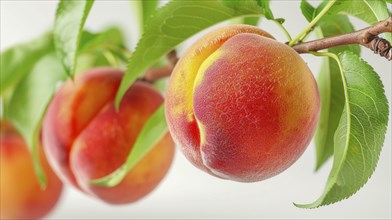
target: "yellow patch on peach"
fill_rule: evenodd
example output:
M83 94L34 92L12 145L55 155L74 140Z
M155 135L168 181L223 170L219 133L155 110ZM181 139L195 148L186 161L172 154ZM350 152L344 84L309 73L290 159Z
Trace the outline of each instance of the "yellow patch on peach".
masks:
M248 33L253 33L271 38L273 38L270 34L255 27L244 25L238 25L238 28L234 29L230 28L223 28L218 32L213 32L202 41L198 41L195 45L188 49L186 53L188 56L178 62L174 71L178 74L172 75L171 82L177 86L173 87L169 87L168 91L176 102L171 108L172 113L179 116L184 114L189 123L193 121L193 107L192 100L193 92L191 89L195 83L195 79L202 64L224 43L233 36L243 32ZM216 58L220 57L218 53L215 57Z
M196 119L197 124L198 126L200 138L200 146L204 145L206 142L206 131L205 127L200 121Z
M194 90L200 85L203 79L205 71L217 60L220 58L223 52L219 49L217 50L209 56L207 58L202 64L197 72L196 76L194 80L194 84L192 94L193 94ZM193 109L193 95L191 98L192 106Z

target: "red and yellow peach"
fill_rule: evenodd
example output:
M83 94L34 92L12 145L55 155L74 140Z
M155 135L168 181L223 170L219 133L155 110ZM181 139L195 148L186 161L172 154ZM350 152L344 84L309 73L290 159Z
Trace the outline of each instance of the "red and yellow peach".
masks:
M28 148L21 135L13 128L11 124L2 121L0 124L0 197L0 219L38 219L43 217L49 213L56 205L61 195L63 185L50 167L45 157L40 147L40 161L47 180L47 185L45 189L41 188L38 179L34 170L32 156Z
M121 71L109 68L100 68L91 70L76 77L75 81L67 81L58 92L49 106L43 125L43 138L45 150L49 159L55 170L61 177L83 191L108 203L119 204L133 202L143 197L154 189L166 174L172 162L174 151L174 144L168 132L154 147L127 175L123 181L116 186L110 188L91 184L90 181L108 175L124 164L129 153L137 137L145 123L163 101L162 96L147 83L136 82L126 93L117 112L114 105L114 99L123 75Z
M255 27L244 25L237 25L222 28L214 31L202 38L186 51L177 64L172 74L168 89L165 103L168 126L174 140L181 148L186 157L197 167L215 176L236 181L249 182L264 180L285 170L297 160L305 150L313 135L319 114L319 97L317 85L311 72L304 61L292 48L275 40L270 34Z

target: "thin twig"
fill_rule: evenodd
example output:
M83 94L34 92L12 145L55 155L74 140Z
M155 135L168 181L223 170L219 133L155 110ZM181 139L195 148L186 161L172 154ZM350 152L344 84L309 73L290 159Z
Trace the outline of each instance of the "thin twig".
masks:
M381 56L387 58L388 60L392 60L392 47L390 43L386 40L377 36L382 33L392 33L392 15L390 17L380 22L373 26L368 27L364 29L340 35L324 38L294 45L293 48L295 50L299 53L306 53L313 52L333 47L352 44L358 44L366 47L370 49Z
M292 46L298 43L300 39L304 38L302 37L304 36L312 30L316 24L329 10L334 4L337 0L330 0L326 5L320 12L308 25L299 35L288 43L289 46Z

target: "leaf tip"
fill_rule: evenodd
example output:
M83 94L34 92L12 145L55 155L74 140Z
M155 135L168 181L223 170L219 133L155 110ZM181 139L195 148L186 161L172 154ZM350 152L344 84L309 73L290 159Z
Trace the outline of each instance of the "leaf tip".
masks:
M305 204L300 204L292 202L294 203L292 204L298 208L307 209L311 209L319 207L320 205L315 203Z
M41 190L45 190L47 187L47 181L46 176L42 173L43 174L39 174L38 177L39 183Z
M100 186L109 187L113 187L117 185L123 180L126 175L128 170L126 166L121 166L120 168L106 176L96 179L90 181L91 184Z
M110 183L110 177L102 177L104 178L95 179L90 181L91 184L99 186L112 187L112 185Z
M43 190L46 189L47 185L47 180L44 171L43 171L40 163L39 162L39 158L34 157L34 154L33 157L33 165L35 173L41 189Z
M323 165L324 163L322 161L318 160L314 169L314 172L318 172Z
M116 112L119 112L120 104L123 96L122 92L118 91L118 92L115 98L115 104L114 102Z
M285 19L283 18L276 18L275 20L281 24L283 24L285 21Z
M303 208L303 204L298 204L294 202L291 203L298 208Z

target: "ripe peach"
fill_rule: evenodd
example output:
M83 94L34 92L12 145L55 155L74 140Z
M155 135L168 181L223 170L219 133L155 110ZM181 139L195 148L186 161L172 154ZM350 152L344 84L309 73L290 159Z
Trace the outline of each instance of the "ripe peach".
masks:
M3 122L0 125L0 172L0 215L1 219L35 219L42 218L51 211L59 200L62 190L62 183L50 168L44 155L41 149L40 154L41 164L46 175L47 181L47 187L44 189L41 188L33 168L33 163L31 154L23 139L10 124Z
M243 182L250 182L263 180L273 176L283 171L296 161L305 150L313 135L319 114L319 98L318 89L313 76L306 64L296 52L287 45L277 42L270 34L255 27L244 25L236 25L219 29L208 34L202 38L186 51L173 71L167 92L167 96L165 104L168 126L174 140L181 148L186 157L197 167L211 174L223 178Z
M56 172L64 179L83 191L96 197L108 203L117 204L133 202L143 197L154 189L166 174L172 162L174 151L174 144L168 132L140 162L131 170L120 184L111 188L90 184L91 180L103 177L114 171L124 163L140 131L145 123L163 101L162 96L148 84L141 82L136 82L127 92L122 101L118 113L115 109L114 104L115 95L123 75L121 71L109 68L101 68L91 70L79 76L74 81L67 81L57 93L49 107L43 123L43 138L45 151Z

